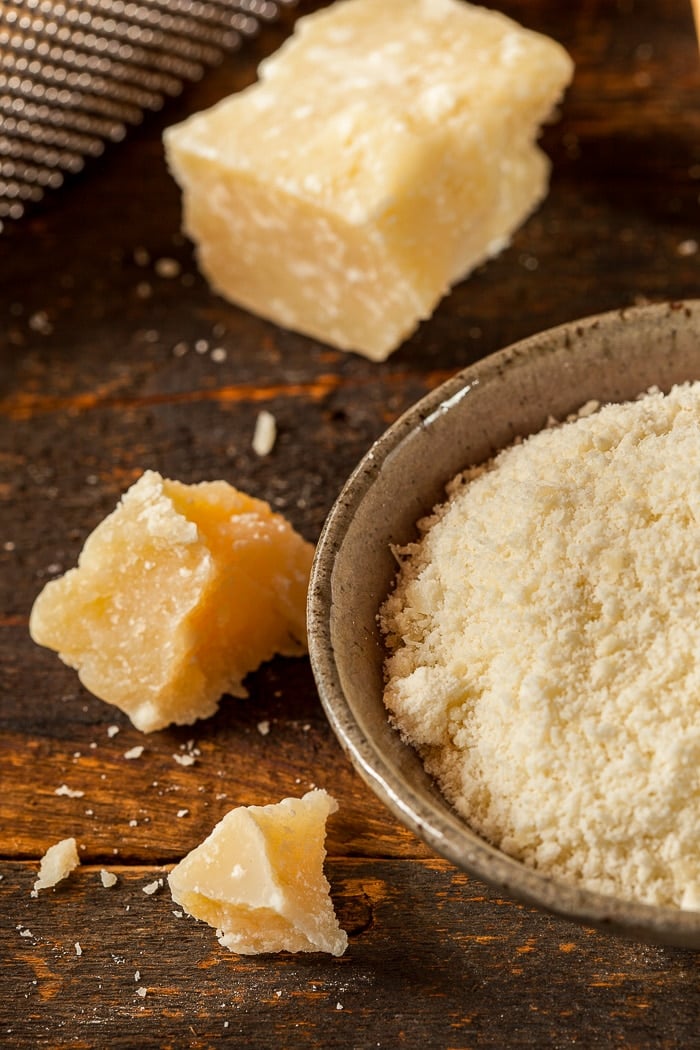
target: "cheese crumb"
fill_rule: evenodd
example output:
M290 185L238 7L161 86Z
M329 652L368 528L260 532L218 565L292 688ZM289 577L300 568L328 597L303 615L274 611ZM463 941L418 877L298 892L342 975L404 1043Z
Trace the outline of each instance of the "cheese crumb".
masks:
M162 878L159 878L141 888L143 892L148 895L154 895L157 891L163 887L164 883Z
M180 264L177 260L167 257L157 259L154 268L158 276L168 279L171 279L179 276L181 272L181 268Z
M257 416L252 443L253 450L261 457L267 456L273 449L276 439L276 419L269 411L263 410Z
M118 880L116 875L104 869L100 869L100 877L103 887L109 888L115 885Z
M144 747L142 745L138 745L133 747L125 752L123 757L128 760L132 760L137 759L141 757L144 751Z
M539 433L499 454L493 462L454 481L448 501L421 525L422 539L402 550L397 586L382 607L381 620L389 648L385 701L402 734L416 746L449 800L469 824L503 851L546 873L602 893L653 904L697 909L700 898L700 840L696 831L700 798L700 494L700 382L676 387L667 395L654 390L632 403L603 406L598 412Z
M195 756L188 754L180 754L174 753L172 757L176 762L182 766L191 766L195 764L196 760Z
M33 887L32 896L37 896L39 890L55 886L60 881L66 878L80 863L78 855L76 839L72 837L60 841L49 847L41 860L38 876Z
M301 799L287 798L274 805L233 808L216 826L207 839L183 859L170 873L169 882L174 901L194 917L216 928L220 943L235 953L244 954L284 951L322 951L341 956L347 945L347 936L339 927L330 897L328 883L323 873L325 826L328 815L337 809L337 802L323 790L310 791Z
M299 655L306 651L305 602L314 548L265 502L250 497L223 481L185 485L148 470L125 494L117 508L88 536L76 568L47 584L36 599L29 620L33 640L56 650L65 662L76 668L84 685L96 695L125 711L138 729L148 732L173 724L188 724L214 713L222 695L247 696L244 680L248 673L275 655ZM177 761L191 765L191 758L182 755ZM134 748L125 757L138 757Z
M84 791L77 789L71 789L66 785L64 784L55 790L54 794L58 796L63 796L73 798L82 798L84 795Z
M495 12L458 0L344 0L298 20L292 38L260 66L258 82L164 133L168 164L183 191L184 227L197 245L199 266L216 290L249 310L337 347L381 361L413 331L455 282L502 248L547 192L549 162L535 144L538 132L572 76L572 62L561 46Z

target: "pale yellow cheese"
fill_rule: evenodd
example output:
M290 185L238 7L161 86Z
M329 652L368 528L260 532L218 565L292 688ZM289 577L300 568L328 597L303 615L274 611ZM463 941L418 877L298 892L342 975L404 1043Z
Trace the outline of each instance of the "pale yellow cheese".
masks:
M306 650L305 601L313 549L281 515L273 513L266 502L254 499L221 480L188 486L148 470L125 494L117 508L88 537L76 568L47 584L33 605L29 628L35 642L56 650L66 663L77 668L83 684L97 696L124 710L139 729L148 732L173 723L187 724L213 713L223 692L244 697L243 677L275 654L298 655Z
M66 878L80 864L75 837L69 837L58 842L49 847L41 860L38 875L33 885L32 896L37 896L40 890L53 887L60 881Z
M382 360L431 313L441 296L480 262L499 251L547 191L548 161L535 143L539 127L559 99L572 74L572 62L561 46L497 13L456 0L344 0L299 20L293 37L260 67L258 83L164 133L169 167L184 191L184 227L196 243L200 266L216 291L256 313L333 345Z
M221 944L239 955L278 951L305 952L321 951L341 956L347 945L347 935L340 928L335 915L323 866L326 854L324 846L326 817L337 809L336 801L322 789L307 792L301 799L287 798L274 805L241 807L232 810L219 822L205 841L186 856L170 873L169 882L173 899L191 915L215 927Z
M398 728L419 749L427 768L468 824L504 851L551 877L624 899L700 911L700 468L700 382L592 411L591 403L572 421L542 431L502 451L491 463L455 479L448 502L420 524L421 539L396 552L401 564L397 584L379 614L388 644L385 701Z

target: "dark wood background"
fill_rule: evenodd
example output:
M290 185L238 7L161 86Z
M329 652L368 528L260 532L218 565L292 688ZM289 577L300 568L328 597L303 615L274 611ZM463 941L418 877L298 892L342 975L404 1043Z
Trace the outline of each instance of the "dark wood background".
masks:
M700 161L700 63L688 0L503 0L500 9L563 42L578 66L559 121L542 138L554 164L550 196L504 254L453 291L427 323L382 366L338 352L248 315L210 293L179 230L180 196L164 167L161 128L252 81L259 59L280 44L289 25L269 29L241 55L214 71L34 213L0 235L2 568L0 712L0 1044L15 1047L509 1047L698 1047L700 965L696 954L610 939L504 899L434 856L390 816L351 769L323 716L307 659L274 661L250 677L250 699L226 702L210 721L142 737L121 714L88 695L54 655L32 645L26 627L32 601L46 580L74 564L85 536L112 508L123 490L148 466L187 482L221 477L270 502L313 542L344 479L381 430L423 393L468 363L544 327L611 308L698 294ZM176 916L167 888L148 896L142 888L165 873L233 805L275 801L315 784L328 788L341 804L329 827L327 868L340 921L351 937L342 959L313 955L238 958L219 947L211 928ZM40 856L51 843L69 834L80 843L82 866L68 881L34 899L29 896ZM276 415L280 435L271 456L258 458L250 446L256 415L263 406ZM159 276L157 261L177 259L180 277ZM119 875L115 888L101 887L102 866ZM197 758L189 767L174 760L190 748ZM136 744L146 745L141 759L123 757ZM56 795L62 784L83 796Z

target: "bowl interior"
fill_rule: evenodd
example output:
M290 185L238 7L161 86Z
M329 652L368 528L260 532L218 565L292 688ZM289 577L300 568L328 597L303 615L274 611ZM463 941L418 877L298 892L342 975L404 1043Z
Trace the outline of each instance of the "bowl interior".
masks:
M455 813L424 772L421 760L388 723L382 698L384 649L376 622L378 609L390 589L397 567L390 548L417 538L416 521L444 498L445 483L466 466L482 462L513 439L540 430L551 416L562 418L590 400L627 401L653 385L665 390L679 382L700 378L700 300L631 309L571 323L526 339L464 370L411 408L375 443L347 482L328 518L319 542L310 585L308 616L311 661L322 702L340 742L367 783L407 826L445 858L507 893L561 915L642 940L700 948L700 914L653 907L603 896L558 882L514 861L476 835Z

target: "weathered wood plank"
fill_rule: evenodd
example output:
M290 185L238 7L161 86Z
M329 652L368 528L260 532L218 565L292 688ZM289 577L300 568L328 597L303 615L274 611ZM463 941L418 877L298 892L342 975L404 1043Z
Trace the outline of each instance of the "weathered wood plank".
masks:
M248 1047L470 1047L570 1046L681 1047L700 1006L700 962L695 954L616 941L541 914L497 896L440 861L388 861L336 858L327 867L339 921L350 933L350 947L340 960L320 955L237 957L219 947L212 928L178 916L166 886L151 896L142 891L166 869L109 867L119 876L116 887L104 889L96 868L81 868L54 890L29 897L36 865L4 864L0 890L7 948L0 979L0 1038L12 1046L209 1047L225 1042Z
M136 730L120 711L86 693L74 672L60 663L53 653L35 648L22 627L0 630L0 659L5 669L0 695L0 761L3 789L0 793L0 856L36 858L53 842L73 834L84 848L85 860L153 863L176 861L206 836L217 821L233 806L275 802L285 796L300 796L313 785L326 788L339 799L341 809L331 828L328 849L337 854L428 856L428 850L398 824L351 769L323 714L307 659L277 659L249 678L249 699L224 698L217 716L188 727L178 727L146 735ZM140 746L144 752L131 760L124 756Z

